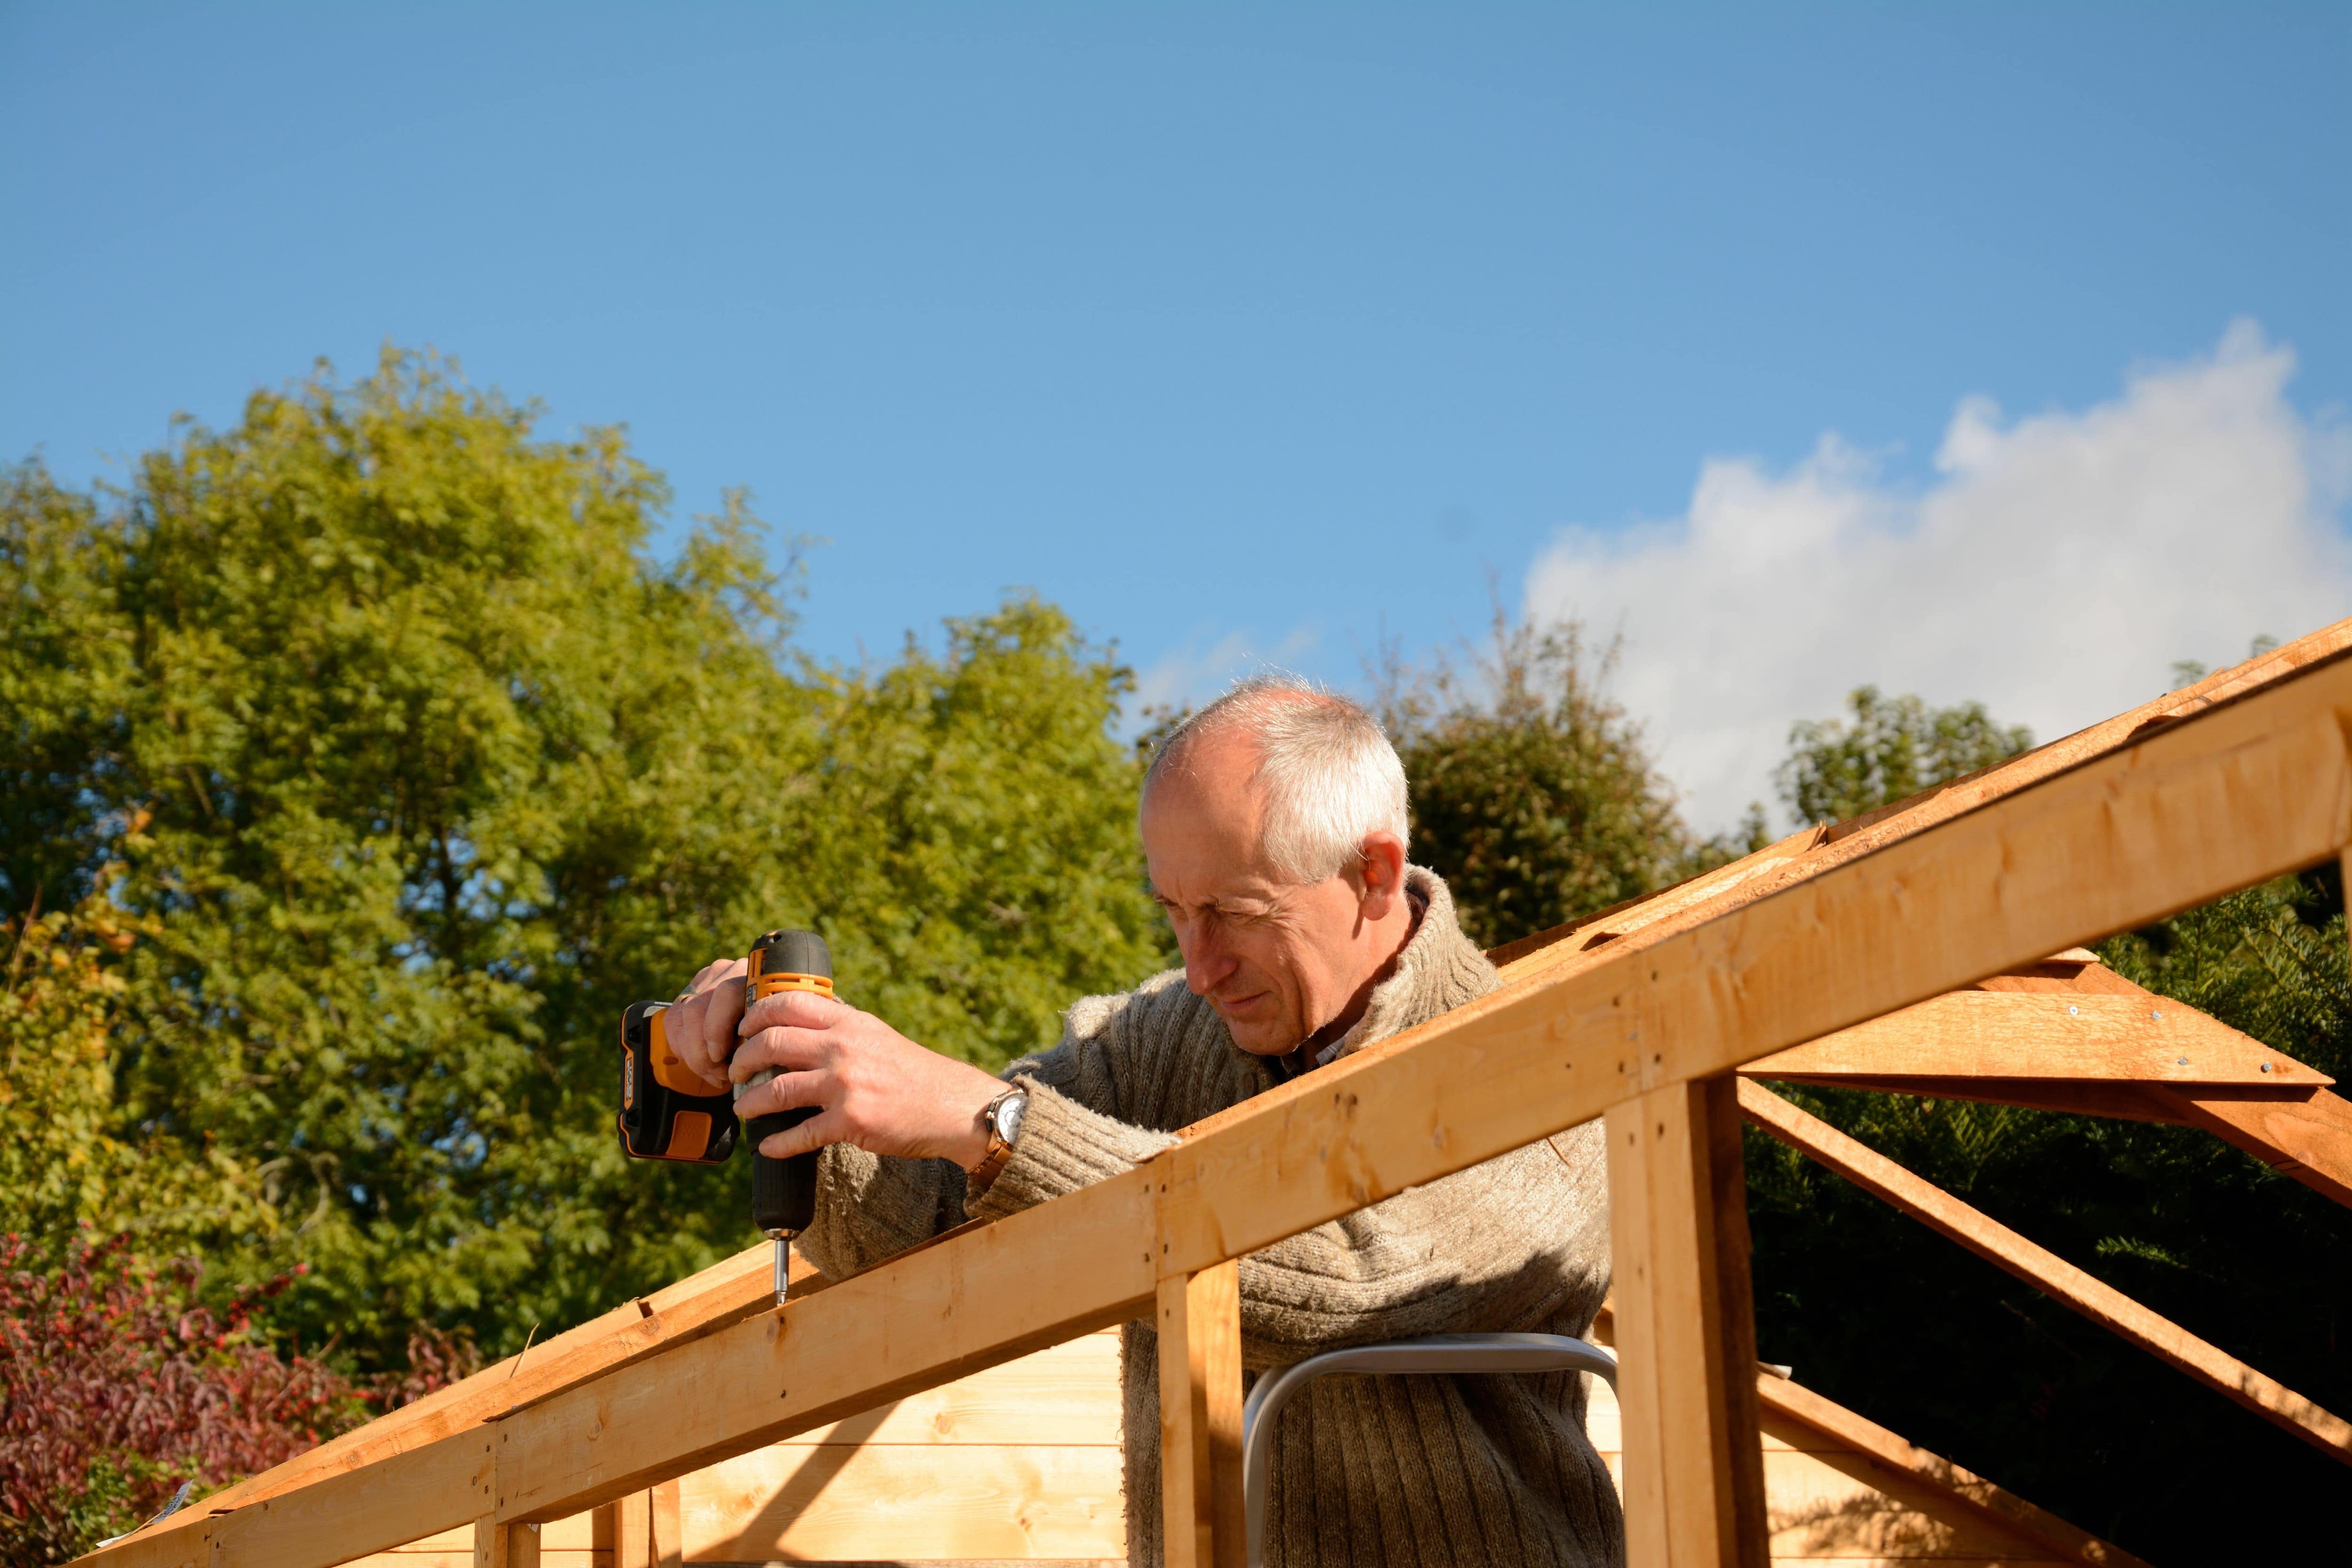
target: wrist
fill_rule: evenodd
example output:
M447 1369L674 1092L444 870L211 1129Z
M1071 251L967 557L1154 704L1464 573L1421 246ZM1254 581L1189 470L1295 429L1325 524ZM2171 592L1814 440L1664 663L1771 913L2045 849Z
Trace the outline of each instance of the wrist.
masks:
M985 1162L993 1142L986 1118L987 1110L1008 1087L1004 1082L974 1068L971 1079L961 1086L952 1101L955 1122L946 1139L942 1153L969 1173Z

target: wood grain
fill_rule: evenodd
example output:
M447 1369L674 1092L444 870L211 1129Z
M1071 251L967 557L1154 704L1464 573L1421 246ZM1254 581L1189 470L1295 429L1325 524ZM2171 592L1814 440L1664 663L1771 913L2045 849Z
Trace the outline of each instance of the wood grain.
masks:
M2352 1425L2225 1352L1757 1084L1744 1081L1738 1085L1739 1107L1756 1125L2049 1296L2343 1462L2352 1465Z
M1149 1247L1155 1203L1154 1173L1148 1167L1121 1174L845 1280L753 1319L677 1347L653 1363L625 1366L499 1424L499 1484L501 1518L544 1519L576 1512L646 1485L822 1426L1085 1332L1150 1312L1157 1283Z
M2034 959L2333 856L2352 840L2352 674L2340 626L2330 648L2280 661L2194 712L2043 752L1763 867L1728 868L1710 895L1604 944L1519 973L1507 990L1262 1097L1145 1167L907 1258L774 1311L659 1346L497 1423L499 1518L507 1522L558 1517L1147 1308L1160 1278L1192 1274L1388 1195L1574 1125L1638 1095L1719 1073ZM372 1486L401 1495L410 1536L473 1518L455 1435L383 1459L364 1472ZM322 1479L293 1493L304 1505L272 1517L247 1507L201 1527L203 1541L267 1531L268 1568L320 1568L399 1539L315 1535L274 1521L306 1515ZM101 1555L110 1568L173 1568L203 1559L136 1538Z
M995 1447L875 1444L861 1447L766 1448L694 1473L682 1482L688 1563L728 1562L929 1560L933 1559L1120 1558L1126 1552L1119 1450L1114 1446L1013 1446Z
M2188 1006L2163 999L2059 991L2029 993L1961 989L1746 1064L1743 1076L1822 1083L1858 1078L1875 1079L1973 1078L2022 1080L2121 1080L2192 1085L2234 1085L2268 1089L2326 1088L2334 1079Z
M1753 1368L1756 1363L1738 1107L1733 1081L1727 1078L1659 1089L1611 1109L1607 1120L1616 1329L1622 1350L1619 1380L1625 1460L1623 1492L1629 1563L1761 1568L1769 1552Z
M1721 1072L2073 945L2142 923L2335 853L2352 835L2352 666L2340 658L2163 729L2128 747L1650 942L1638 931L1603 948L1590 966L1545 972L1257 1098L1161 1156L1171 1185L1160 1272L1190 1272L1578 1123L1646 1089Z
M1242 1376L1238 1262L1227 1261L1188 1277L1163 1279L1159 1285L1156 1316L1164 1551L1167 1568L1245 1568L1246 1545L1242 1483Z

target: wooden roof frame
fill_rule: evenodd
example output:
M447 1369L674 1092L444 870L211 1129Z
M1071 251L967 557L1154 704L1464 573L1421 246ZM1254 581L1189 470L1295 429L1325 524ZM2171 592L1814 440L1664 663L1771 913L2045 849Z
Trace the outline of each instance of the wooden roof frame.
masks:
M517 1369L483 1374L79 1561L109 1568L323 1568L474 1521L480 1568L530 1563L537 1535L527 1529L1097 1327L1151 1313L1166 1325L1160 1378L1169 1563L1237 1563L1239 1362L1232 1260L1303 1229L1599 1116L1608 1130L1629 1560L1637 1564L1762 1563L1764 1528L1736 1069L1747 1063L2343 853L2352 839L2352 627L2347 621L1985 773L1833 828L1811 829L1687 884L1507 949L1502 991L1206 1121L1152 1162L1040 1207L946 1237L781 1308L760 1306L742 1279L704 1277L560 1338Z

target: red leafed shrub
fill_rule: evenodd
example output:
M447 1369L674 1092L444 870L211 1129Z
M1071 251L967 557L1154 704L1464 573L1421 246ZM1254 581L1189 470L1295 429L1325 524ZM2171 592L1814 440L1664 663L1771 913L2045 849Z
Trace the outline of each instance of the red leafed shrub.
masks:
M26 1242L12 1235L0 1243L0 1563L24 1568L61 1562L155 1513L184 1479L207 1491L297 1455L370 1414L363 1391L326 1363L306 1356L281 1357L256 1332L256 1311L290 1279L242 1294L218 1312L197 1304L193 1291L200 1268L192 1259L150 1269L131 1258L125 1238L76 1247L60 1265L37 1270Z

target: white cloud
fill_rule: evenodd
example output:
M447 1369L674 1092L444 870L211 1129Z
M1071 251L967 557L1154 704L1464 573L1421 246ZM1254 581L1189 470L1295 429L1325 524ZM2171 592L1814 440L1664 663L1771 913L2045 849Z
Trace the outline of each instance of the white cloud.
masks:
M2228 329L2211 357L2136 371L2115 401L2008 422L1989 400L1970 397L1957 407L1924 493L1908 493L1885 480L1874 460L1831 433L1794 469L1776 477L1750 459L1706 461L1685 517L1627 531L1564 530L1534 561L1526 595L1529 614L1580 616L1595 632L1626 635L1618 694L1643 721L1696 827L1728 826L1751 799L1767 799L1792 720L1832 716L1853 687L1866 682L1940 703L1981 699L1995 716L2051 740L2159 694L2175 659L2234 663L2258 633L2290 638L2352 613L2352 548L2341 515L2352 471L2352 437L2339 420L2305 418L2284 396L2294 355L2243 321Z

